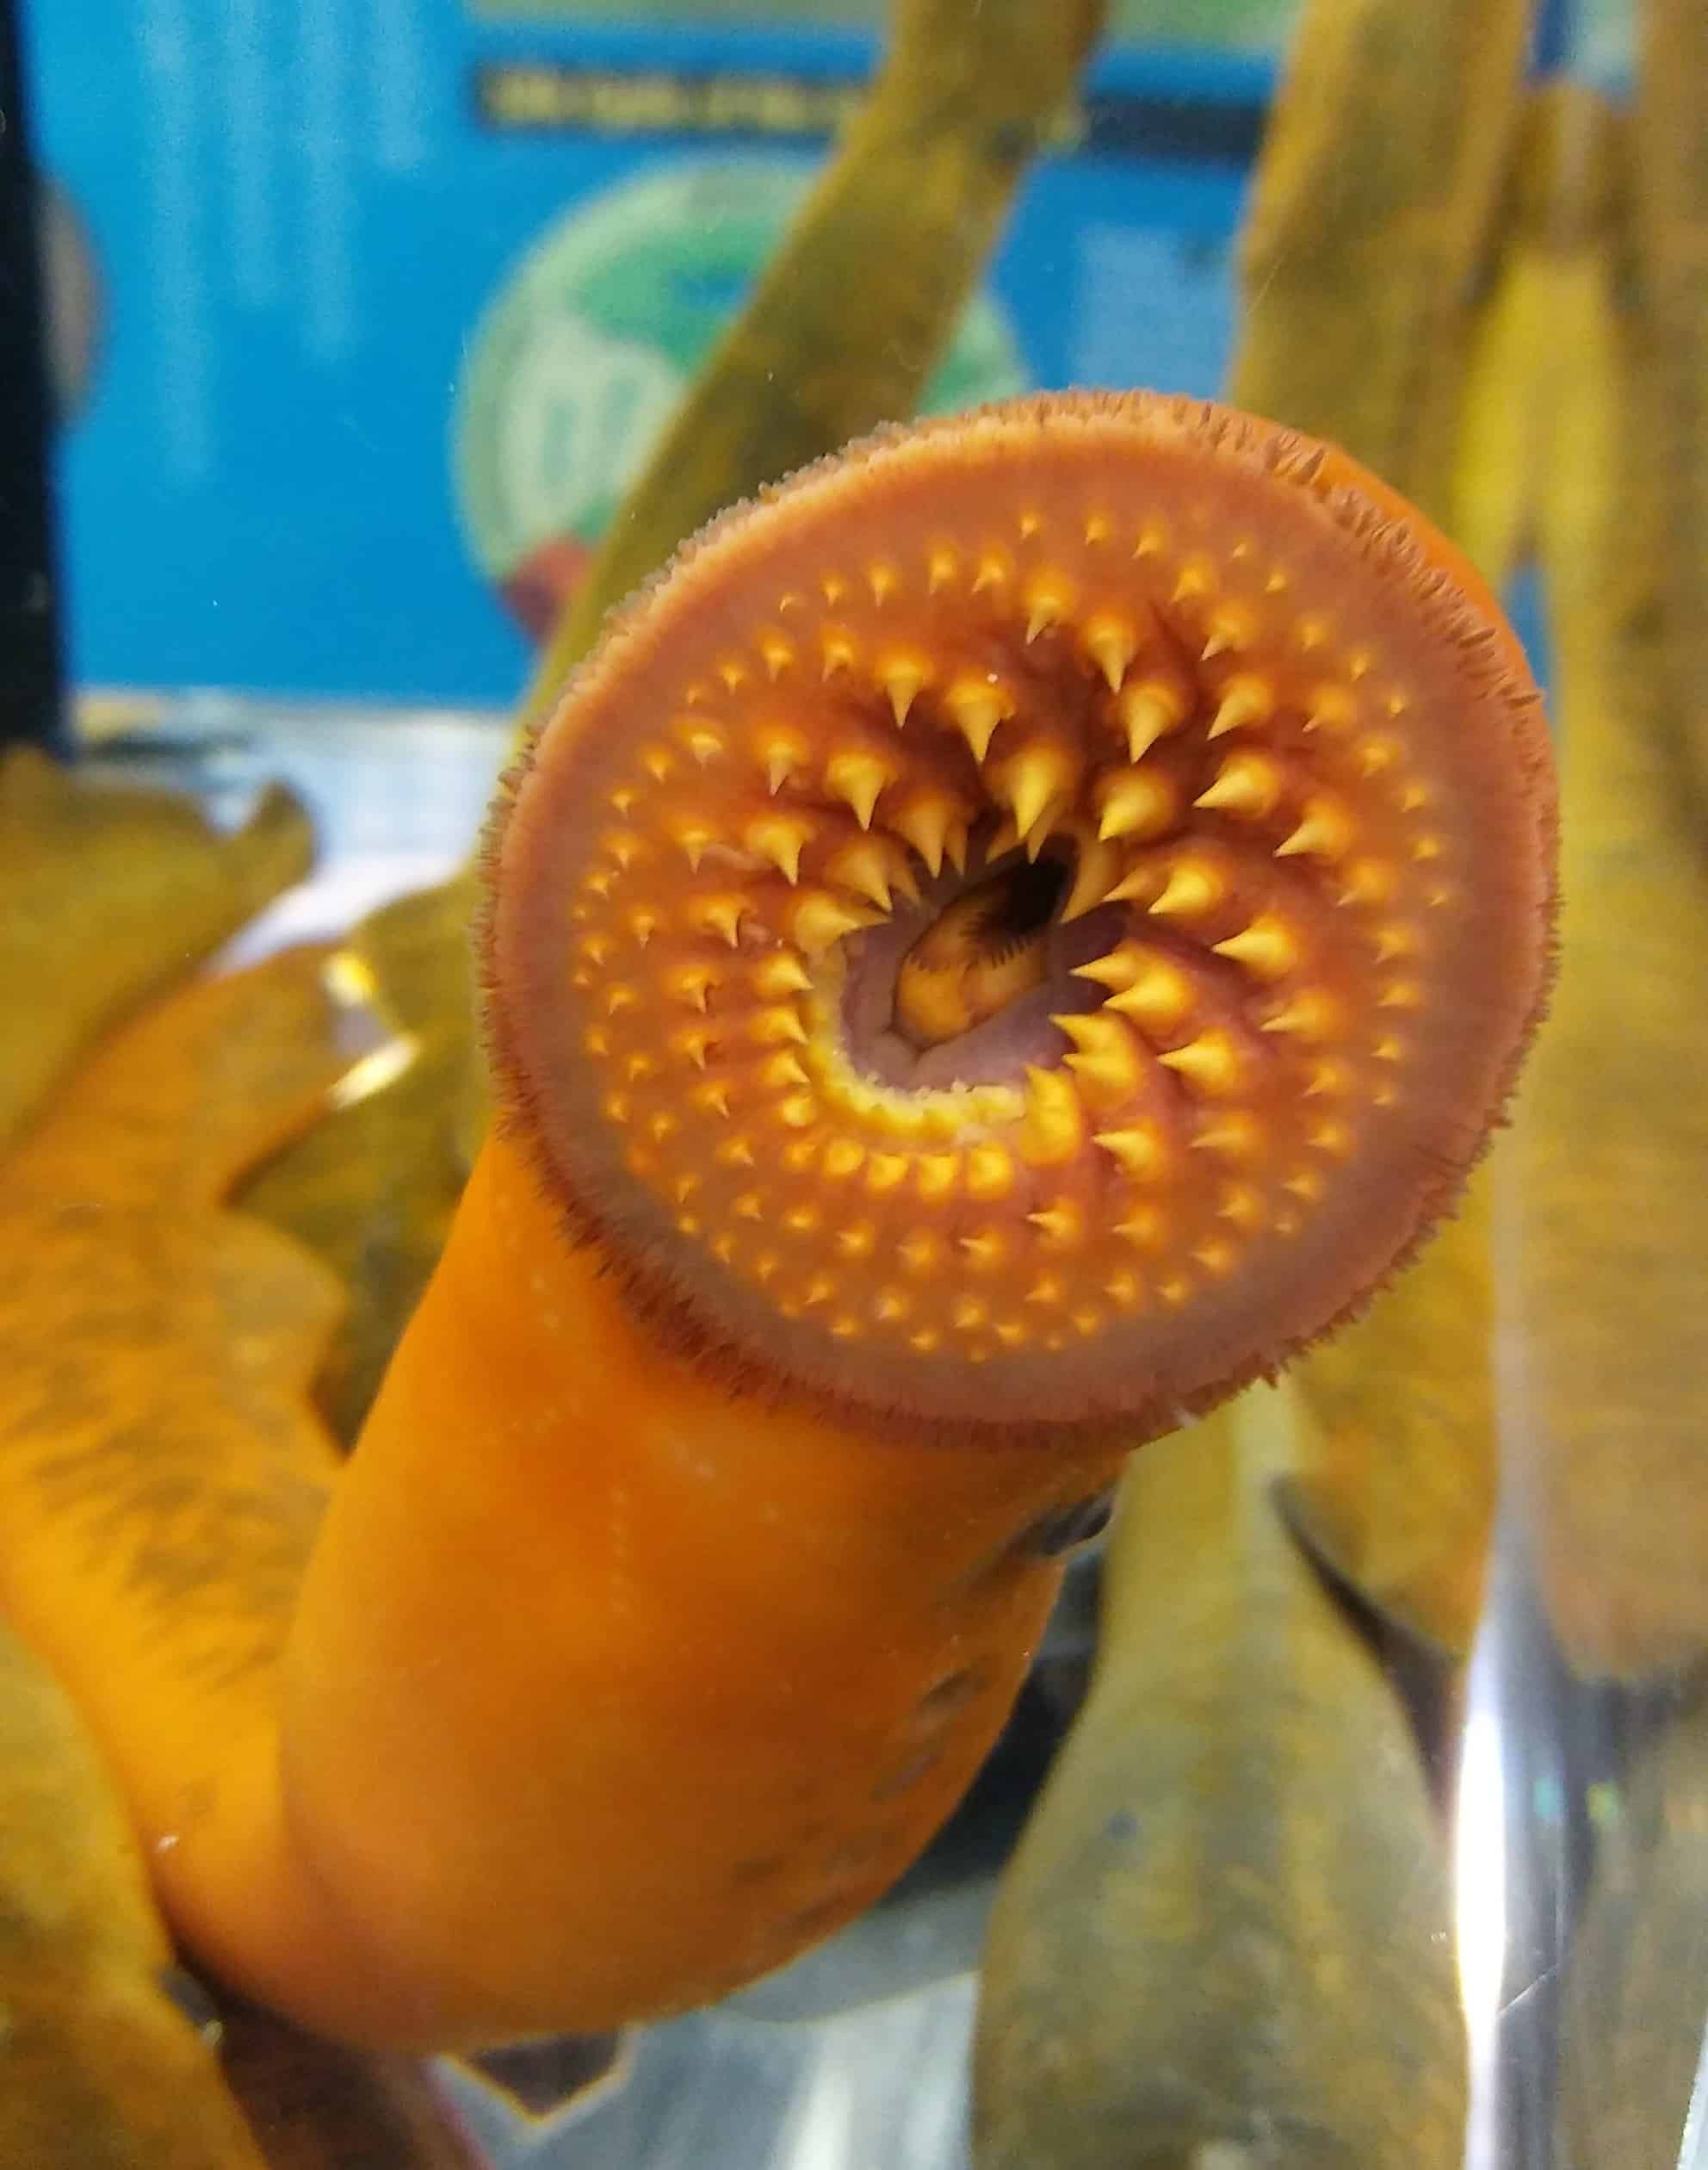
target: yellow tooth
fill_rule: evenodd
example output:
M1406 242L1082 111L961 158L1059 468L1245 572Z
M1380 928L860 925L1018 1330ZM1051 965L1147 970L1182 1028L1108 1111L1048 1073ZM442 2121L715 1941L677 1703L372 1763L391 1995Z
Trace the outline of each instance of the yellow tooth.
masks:
M821 952L848 934L873 923L873 914L820 890L802 892L793 902L789 917L789 934L794 942L809 956Z
M1171 603L1179 603L1199 598L1213 591L1215 581L1214 567L1202 557L1188 561L1180 572L1170 598Z
M1386 985L1377 996L1377 1007L1385 1009L1416 1009L1423 1007L1425 1000L1424 990L1420 984L1414 981L1399 981Z
M661 922L657 914L643 908L635 909L628 914L628 922L631 933L640 947L645 948Z
M881 607L897 592L900 585L900 574L894 565L885 561L876 561L867 567L868 587L875 604Z
M876 1231L871 1223L861 1223L838 1231L834 1238L835 1246L840 1256L854 1261L862 1260L870 1256L876 1245Z
M671 823L671 831L673 840L687 858L691 871L697 872L707 848L718 840L717 830L701 816L685 816Z
M788 1097L778 1105L777 1113L782 1122L789 1128L804 1129L816 1120L818 1114L818 1103L809 1093L797 1093Z
M816 1208L809 1205L796 1205L784 1212L783 1218L784 1227L793 1234L808 1236L816 1233L820 1224L821 1216Z
M959 567L959 559L955 550L944 544L933 549L929 554L927 561L928 592L934 594L956 579Z
M798 958L789 952L779 950L758 963L751 972L751 983L763 1000L779 1001L792 994L811 991L812 982Z
M796 1138L784 1147L782 1156L783 1165L791 1174L802 1175L810 1171L819 1154L821 1141L814 1137Z
M1020 1156L1031 1166L1052 1165L1070 1158L1081 1148L1084 1137L1083 1105L1072 1080L1058 1070L1029 1066L1026 1072L1029 1087L1025 1112L1018 1142Z
M1142 1081L1142 1050L1129 1029L1118 1019L1098 1014L1055 1015L1050 1020L1073 1041L1075 1049L1063 1058L1095 1099L1106 1105L1130 1098Z
M1006 1149L998 1144L986 1143L973 1146L967 1156L967 1187L970 1197L989 1202L1006 1197L1012 1191L1015 1178L1012 1159Z
M860 1321L851 1314L841 1313L832 1321L829 1330L832 1336L840 1340L851 1340L860 1337L864 1331Z
M1305 1170L1283 1180L1282 1188L1305 1202L1314 1202L1321 1199L1324 1188L1321 1176L1314 1170Z
M941 1346L941 1335L935 1329L922 1329L909 1336L909 1346L918 1353L926 1355L934 1352Z
M1211 866L1201 861L1182 860L1175 865L1162 891L1148 907L1151 915L1194 919L1215 908L1226 895L1226 885L1219 873Z
M983 764L996 729L1012 710L1012 704L1005 692L985 679L962 678L952 683L945 696L945 704L956 728L960 730L977 761Z
M895 1154L874 1154L867 1163L864 1177L865 1187L875 1195L883 1195L897 1188L905 1178L911 1164L906 1156Z
M984 1230L974 1235L959 1238L959 1246L972 1267L978 1271L993 1271L1000 1264L1006 1253L1006 1242L999 1231Z
M1118 1306L1124 1310L1137 1309L1142 1302L1142 1286L1137 1276L1127 1269L1118 1271L1103 1284L1104 1293Z
M713 1113L724 1119L730 1116L730 1088L725 1081L713 1079L696 1088L690 1095L691 1103L701 1112ZM746 1140L732 1141L737 1155L730 1164L752 1165L752 1150L746 1149ZM746 1150L746 1159L740 1157L741 1150ZM721 1150L719 1158L724 1157Z
M577 945L578 952L597 967L608 963L616 946L609 935L594 933L582 936Z
M1028 1330L1023 1321L1011 1319L995 1321L994 1331L1005 1346L1012 1348L1023 1345L1028 1337Z
M1391 902L1399 886L1396 871L1389 862L1373 859L1361 859L1345 868L1340 894L1342 903L1364 906L1379 905Z
M1059 623L1071 608L1074 598L1073 588L1057 574L1046 570L1036 574L1025 586L1024 601L1029 613L1025 637L1029 645Z
M1038 1229L1050 1248L1065 1249L1075 1246L1083 1240L1085 1231L1084 1217L1076 1205L1064 1200L1027 1214L1029 1223Z
M608 1119L619 1124L627 1123L632 1113L632 1102L627 1094L613 1093L606 1095L602 1102L602 1110Z
M764 1194L755 1189L740 1194L734 1201L732 1209L736 1217L758 1221L764 1218Z
M584 1036L583 1045L585 1051L597 1057L603 1058L610 1055L611 1045L610 1034L603 1026L588 1028Z
M1403 759L1403 742L1389 734L1367 734L1358 743L1358 756L1361 773L1368 780L1392 768Z
M1065 1291L1061 1281L1056 1274L1046 1274L1039 1276L1034 1282L1023 1300L1045 1307L1054 1306L1063 1300Z
M677 757L668 747L654 745L645 749L640 757L642 766L656 783L663 783L678 766Z
M1073 976L1086 978L1112 990L1122 990L1134 984L1148 962L1147 952L1133 943L1125 942L1101 956L1072 969Z
M888 912L892 902L892 876L894 871L881 841L869 836L845 848L826 864L825 873L829 879L868 898L882 911Z
M1111 996L1106 1006L1153 1030L1166 1030L1179 1023L1192 1008L1195 998L1192 981L1183 969L1167 960L1156 957L1143 964L1129 986Z
M1307 698L1305 718L1303 728L1308 732L1321 728L1336 733L1350 728L1357 719L1357 706L1352 698L1344 686L1330 683L1315 688Z
M976 594L1002 586L1010 578L1011 567L1006 555L997 550L987 550L980 555L972 585L972 592Z
M750 822L742 833L742 842L746 849L771 862L792 885L799 880L801 851L814 834L814 825L803 818L777 813L761 815Z
M1281 1009L1263 1022L1260 1028L1264 1032L1283 1034L1309 1041L1319 1041L1335 1037L1342 1023L1339 1006L1331 996L1321 990L1306 989L1292 996Z
M746 900L740 896L723 894L696 900L689 908L687 915L692 923L702 931L716 934L733 948L738 945L740 924L746 908Z
M1313 1063L1303 1097L1306 1098L1325 1096L1343 1097L1352 1090L1355 1081L1352 1072L1347 1063L1331 1058Z
M1316 1124L1308 1135L1308 1142L1311 1146L1336 1158L1345 1158L1352 1153L1354 1141L1351 1127L1336 1118Z
M1230 1110L1219 1113L1210 1124L1190 1142L1193 1150L1210 1151L1235 1162L1251 1162L1260 1156L1264 1143L1263 1130L1254 1117L1242 1110Z
M893 764L866 750L855 750L835 754L825 764L826 787L851 808L863 829L869 828L877 798L884 787L894 780L897 772Z
M1138 643L1136 629L1128 619L1106 613L1092 617L1086 624L1082 636L1084 646L1102 673L1111 692L1119 692L1127 670L1137 652Z
M1278 763L1264 753L1249 752L1235 754L1223 763L1211 785L1192 802L1197 809L1224 811L1251 818L1260 818L1272 811L1284 793L1285 778Z
M1261 1199L1256 1191L1246 1185L1231 1185L1224 1193L1217 1210L1218 1216L1245 1232L1253 1232L1263 1225L1265 1215Z
M1071 794L1078 783L1078 766L1065 748L1047 743L1026 747L993 770L991 780L998 794L1012 809L1018 841L1029 844L1036 829L1040 845L1047 833L1040 826L1051 804Z
M796 1086L807 1086L810 1082L808 1075L795 1055L786 1051L771 1057L760 1069L758 1073L760 1082L770 1089L780 1091Z
M808 1035L797 1013L791 1008L781 1005L757 1011L747 1021L748 1037L759 1045L806 1045Z
M897 1257L908 1273L916 1277L924 1277L936 1268L942 1256L943 1246L939 1239L928 1231L918 1231L908 1235L897 1247Z
M1133 1205L1127 1217L1115 1225L1114 1232L1138 1248L1149 1251L1157 1251L1162 1248L1168 1233L1167 1218L1159 1207L1147 1204Z
M1151 1179L1160 1175L1167 1166L1167 1152L1157 1126L1148 1123L1096 1133L1093 1141L1111 1156L1126 1175L1141 1179Z
M758 757L765 769L769 793L775 797L785 782L805 771L810 753L805 738L797 732L782 728L771 728L762 735L758 745Z
M888 1288L880 1293L873 1305L873 1317L882 1324L895 1324L906 1317L910 1308L909 1299L902 1290Z
M1238 1252L1235 1246L1220 1239L1210 1238L1194 1249L1192 1257L1209 1273L1219 1278L1230 1273L1237 1262Z
M1117 715L1126 735L1130 761L1137 764L1157 741L1179 726L1186 713L1186 704L1177 690L1166 680L1152 679L1124 690L1117 698Z
M929 666L914 655L892 655L885 659L879 669L879 683L888 698L897 728L904 726L913 702L921 689L930 681Z
M1101 1330L1104 1323L1101 1313L1089 1307L1082 1307L1071 1313L1072 1323L1075 1330L1082 1337L1089 1338Z
M835 1293L837 1285L833 1277L825 1273L819 1273L808 1282L804 1295L804 1305L809 1308L828 1301Z
M960 1159L956 1153L923 1156L917 1164L916 1187L918 1196L928 1202L940 1202L953 1193L960 1171Z
M1087 516L1083 530L1084 540L1087 545L1095 546L1107 542L1112 532L1113 524L1110 516L1105 513L1093 513Z
M958 825L959 812L956 802L948 795L926 791L911 797L900 813L888 817L889 826L918 852L933 878L941 873L946 846L952 828Z
M605 1009L607 1016L614 1016L626 1010L639 1008L640 1004L640 996L638 989L628 983L618 983L608 989L605 999Z
M957 1299L951 1314L952 1324L959 1330L971 1331L983 1325L988 1321L988 1306L982 1299L964 1295Z
M1275 850L1274 856L1280 858L1306 854L1334 859L1342 857L1350 847L1355 831L1350 815L1337 803L1323 798L1314 798L1307 802L1303 820Z
M726 1231L713 1239L709 1246L712 1255L721 1263L727 1266L733 1262L737 1246L733 1237Z
M1256 621L1251 611L1238 603L1227 603L1212 611L1205 620L1207 636L1200 652L1200 661L1208 661L1224 652L1240 652L1251 645L1256 633Z
M1272 715L1275 704L1273 688L1265 678L1242 673L1226 681L1214 717L1206 734L1211 741L1235 730L1267 722Z
M865 1148L856 1140L838 1138L828 1145L824 1154L823 1172L826 1177L839 1181L845 1180L859 1170L866 1157Z
M822 670L820 678L826 681L842 671L851 669L857 659L857 648L851 636L843 629L832 627L826 629L821 638Z
M1299 947L1286 924L1273 914L1262 914L1239 933L1213 946L1213 953L1230 958L1260 981L1273 982L1296 969L1299 960Z
M781 633L770 632L761 636L757 643L758 649L769 677L773 684L795 660L795 653L792 644Z
M1102 904L1120 874L1121 855L1107 844L1080 835L1077 843L1074 879L1066 899L1057 913L1058 923L1068 924Z
M1143 769L1135 768L1107 778L1097 793L1100 811L1098 838L1103 843L1132 836L1144 841L1162 834L1176 820L1179 808L1179 790L1172 779Z
M1415 954L1419 946L1415 932L1408 927L1396 925L1377 930L1374 944L1376 960L1382 963Z
M620 831L607 834L601 840L603 847L610 852L620 869L625 871L647 852L644 840L633 832Z
M709 1028L696 1027L672 1036L671 1045L673 1051L700 1070L705 1069L711 1050L718 1044L715 1033Z
M1158 1061L1187 1079L1190 1083L1209 1095L1216 1096L1232 1093L1240 1083L1244 1068L1237 1045L1225 1031L1215 1027L1179 1048L1159 1055Z

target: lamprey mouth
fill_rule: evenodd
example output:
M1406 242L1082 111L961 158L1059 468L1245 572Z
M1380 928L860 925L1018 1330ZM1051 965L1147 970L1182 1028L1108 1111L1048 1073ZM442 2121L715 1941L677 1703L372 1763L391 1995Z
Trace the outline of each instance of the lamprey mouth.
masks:
M1548 976L1555 815L1545 729L1522 655L1471 571L1421 519L1340 454L1219 407L1151 397L1062 394L872 440L715 523L616 621L535 745L490 841L495 895L485 937L492 1034L515 1119L577 1228L604 1246L642 1311L733 1383L822 1396L927 1429L1122 1423L1137 1438L1265 1372L1356 1308L1455 1195L1511 1085Z

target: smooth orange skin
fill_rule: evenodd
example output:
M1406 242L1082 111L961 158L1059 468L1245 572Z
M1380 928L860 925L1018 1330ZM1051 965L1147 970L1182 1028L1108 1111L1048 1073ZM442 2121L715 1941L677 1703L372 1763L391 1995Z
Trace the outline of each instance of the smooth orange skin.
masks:
M876 1897L945 1818L999 1730L1049 1610L1060 1569L1014 1547L1033 1518L1109 1482L1118 1455L997 1448L909 1451L788 1409L735 1401L659 1356L626 1319L594 1253L570 1247L517 1155L496 1140L480 1156L442 1262L405 1339L317 1543L286 1661L282 1801L267 1858L222 1842L218 1814L158 1859L167 1906L187 1943L238 1986L311 2025L365 2042L442 2048L615 2023L702 2002L794 1955ZM921 1710L938 1683L971 1671L976 1689Z

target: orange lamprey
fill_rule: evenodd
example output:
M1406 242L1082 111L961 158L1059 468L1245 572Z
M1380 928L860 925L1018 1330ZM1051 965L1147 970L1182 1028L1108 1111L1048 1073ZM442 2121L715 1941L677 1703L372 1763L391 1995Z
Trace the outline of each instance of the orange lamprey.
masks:
M1352 1311L1454 1198L1507 1094L1544 993L1552 898L1553 795L1542 714L1517 647L1474 574L1437 534L1341 455L1222 408L1138 395L1045 397L870 440L715 523L616 617L505 790L490 835L480 952L501 1119L326 1517L285 1643L282 1696L243 1739L206 1740L177 1712L170 1774L115 1690L105 1732L131 1776L173 1922L203 1962L317 2025L372 2039L440 2045L611 2024L709 2000L832 1931L898 1875L948 1813L998 1730L1051 1602L1061 1551L1129 1450L1279 1363Z

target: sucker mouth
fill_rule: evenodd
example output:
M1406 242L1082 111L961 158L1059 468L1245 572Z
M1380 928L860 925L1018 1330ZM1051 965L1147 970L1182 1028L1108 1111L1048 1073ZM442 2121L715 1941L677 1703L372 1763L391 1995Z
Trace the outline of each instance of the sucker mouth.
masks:
M860 449L715 528L607 636L521 783L498 871L527 902L494 917L495 1042L552 1181L589 1232L609 1237L641 1299L693 1317L698 1345L857 1398L872 1390L913 1414L1032 1418L1180 1406L1266 1369L1352 1305L1454 1195L1509 1084L1545 985L1552 829L1544 727L1516 647L1430 554L1451 550L1305 442L1216 409L1144 399L1047 399Z

